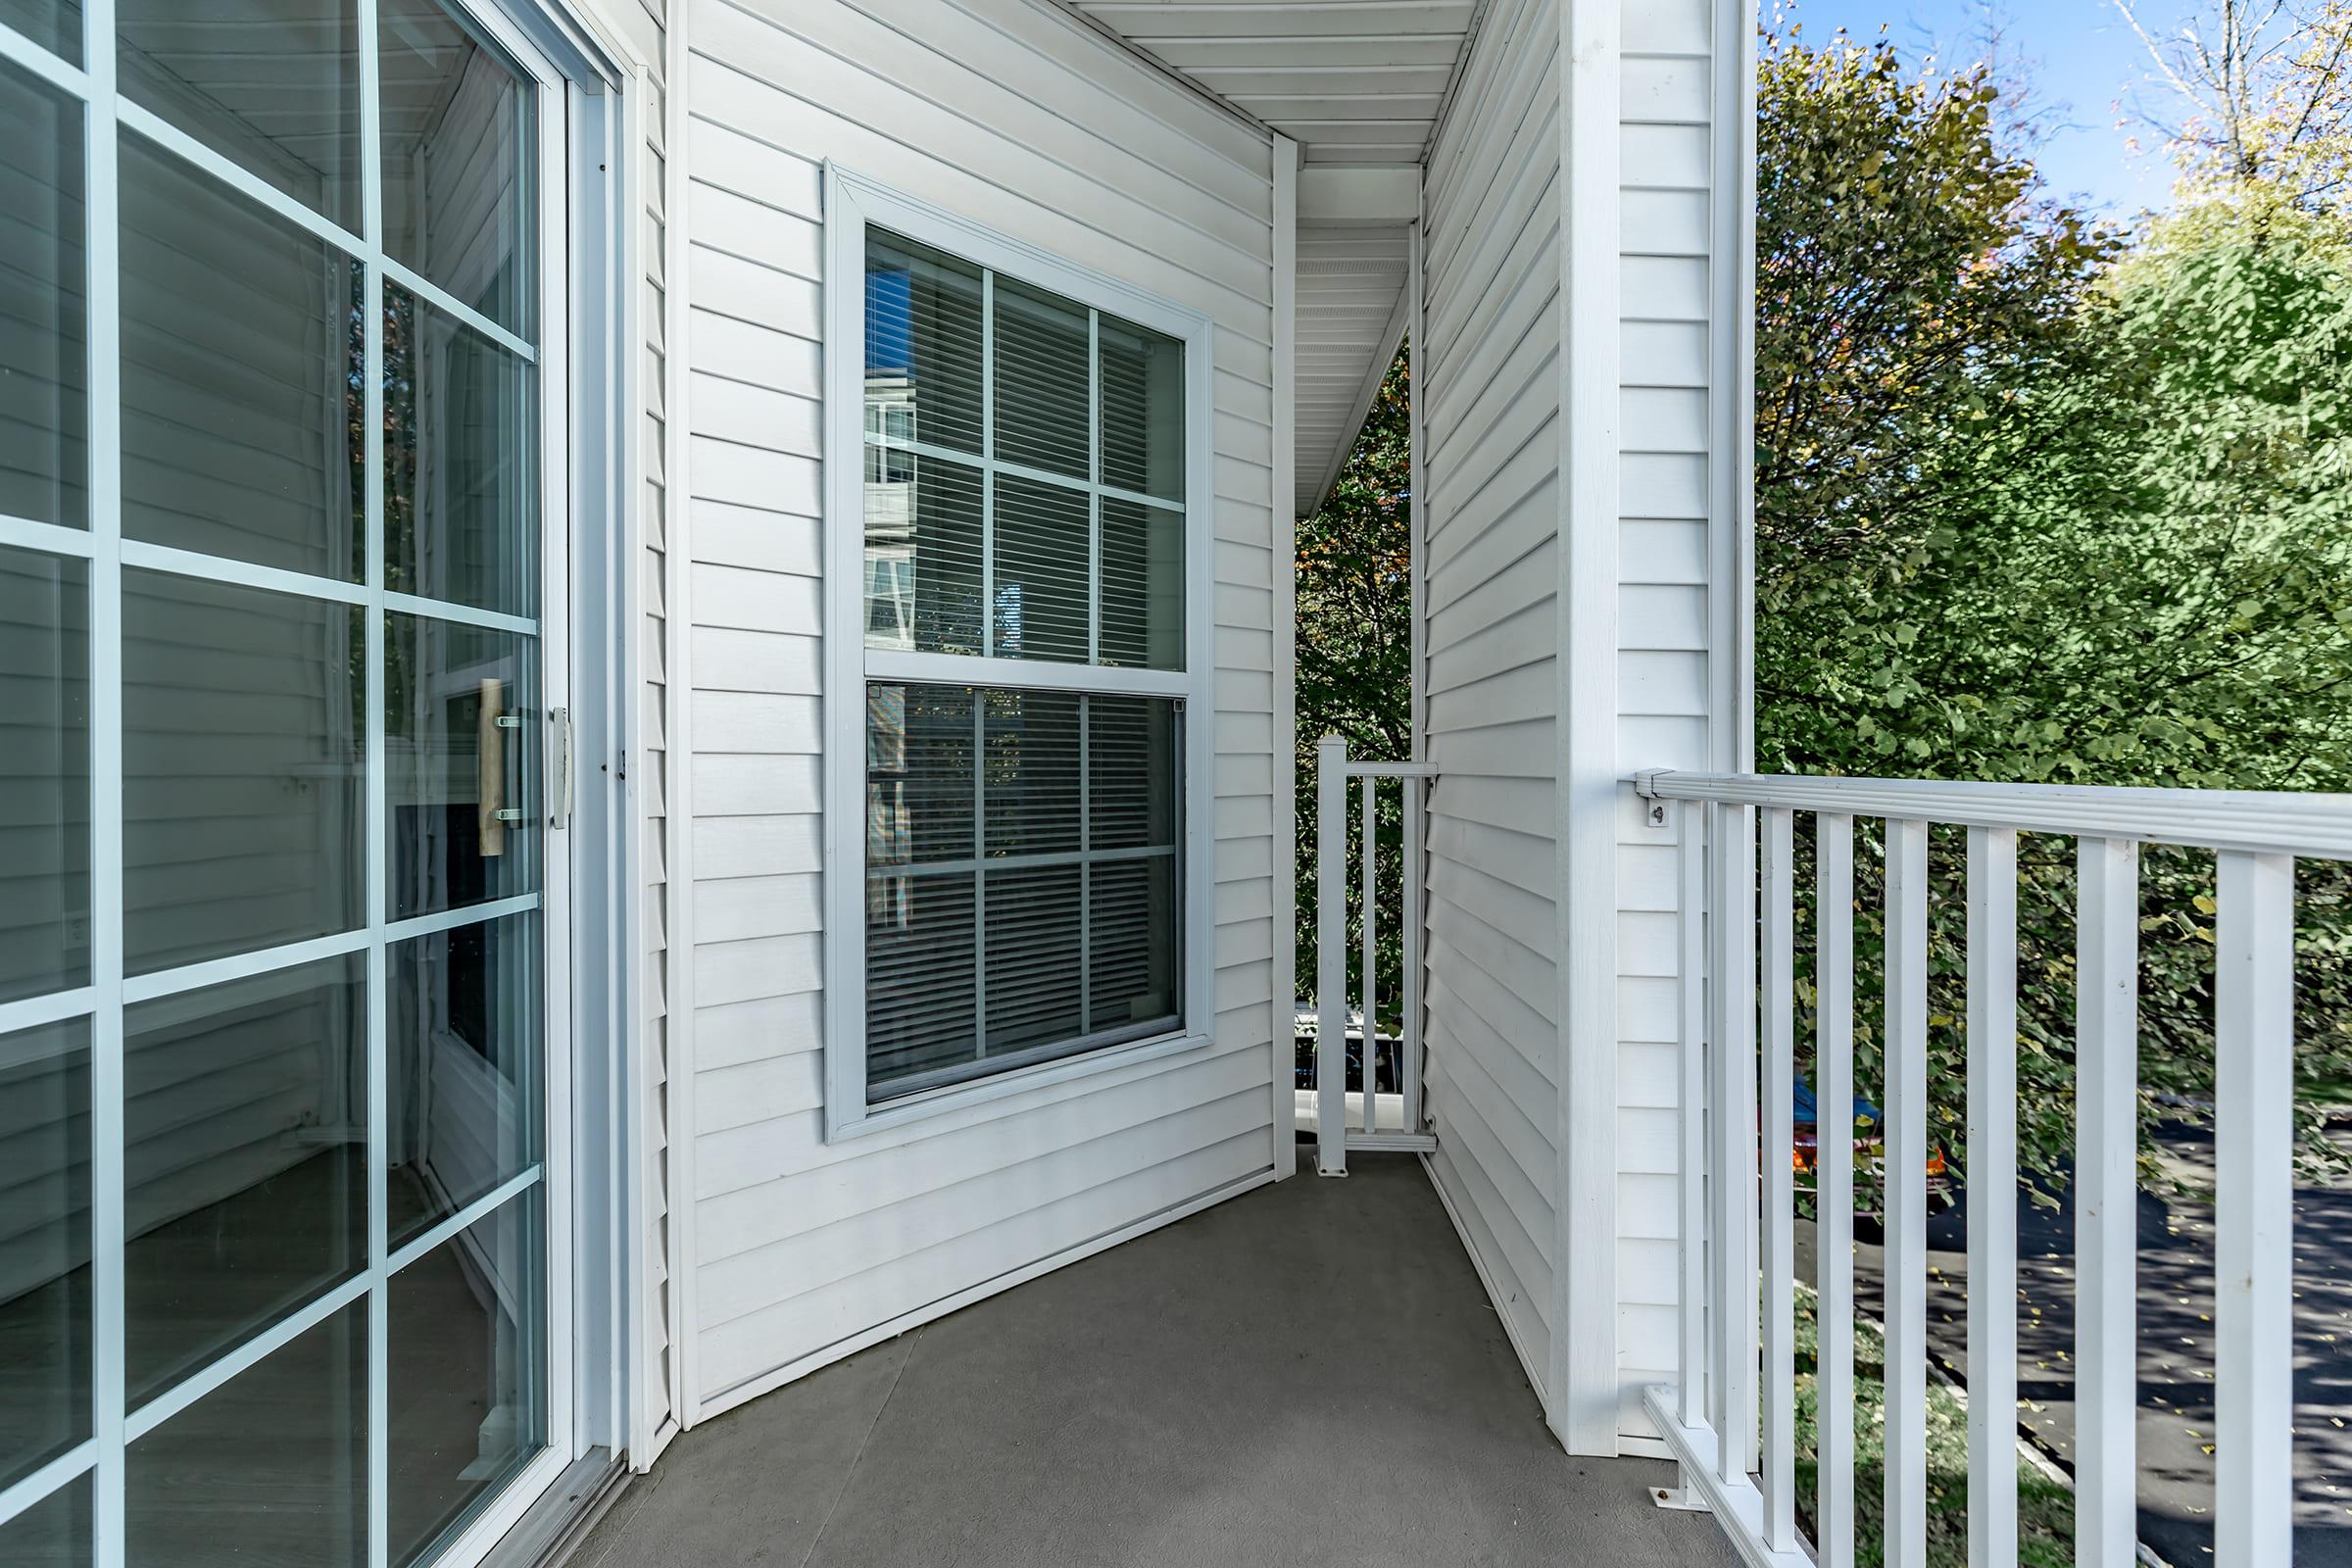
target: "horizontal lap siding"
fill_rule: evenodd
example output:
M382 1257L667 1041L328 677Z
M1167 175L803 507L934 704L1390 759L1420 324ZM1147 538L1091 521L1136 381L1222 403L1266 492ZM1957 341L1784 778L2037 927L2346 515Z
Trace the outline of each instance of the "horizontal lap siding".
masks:
M1559 506L1558 141L1555 9L1544 0L1499 0L1484 25L1428 171L1425 296L1428 343L1415 349L1425 430L1428 756L1441 773L1430 800L1427 1097L1440 1144L1432 1169L1482 1266L1514 1344L1540 1386L1547 1363L1554 1275L1557 1062L1553 763L1558 673L1554 655Z
M1732 656L1711 648L1709 501L1711 233L1711 20L1707 0L1625 0L1621 117L1621 476L1618 756L1621 773L1646 767L1709 767L1713 660ZM1651 828L1628 794L1618 814L1616 1213L1617 1327L1621 1434L1655 1441L1640 1404L1642 1386L1676 1378L1676 873L1672 830Z
M1272 485L1271 143L1050 8L1023 0L908 10L885 0L694 0L687 65L687 507L681 567L691 574L691 814L697 1396L709 1408L860 1333L1270 1168L1273 869L1290 858L1273 810L1275 548ZM1216 321L1213 538L1216 663L1216 1042L1210 1050L1030 1092L830 1147L822 1141L821 497L821 165L826 159L1210 317Z

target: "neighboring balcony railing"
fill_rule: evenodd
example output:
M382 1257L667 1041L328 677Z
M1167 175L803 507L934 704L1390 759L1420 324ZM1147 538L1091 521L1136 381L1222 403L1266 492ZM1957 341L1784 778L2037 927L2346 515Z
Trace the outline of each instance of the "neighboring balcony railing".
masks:
M1422 951L1421 839L1424 781L1436 775L1431 764L1349 761L1344 737L1328 734L1318 742L1317 889L1318 973L1315 1006L1317 1164L1321 1175L1345 1175L1348 1150L1422 1151L1434 1150L1435 1140L1423 1131L1421 1094L1422 1027L1420 987ZM1395 1128L1384 1128L1377 1083L1378 1029L1377 942L1380 925L1376 846L1377 791L1383 780L1396 780L1402 793L1401 895L1396 915L1402 951L1399 1024L1395 1037L1395 1064L1401 1113ZM1361 972L1358 1127L1349 1125L1348 1039L1350 1011L1347 980L1347 880L1349 859L1347 824L1348 785L1360 780L1359 940Z
M2216 1562L2284 1565L2291 1555L2295 859L2352 859L2352 797L1657 772L1635 777L1653 824L1678 828L1680 878L1680 1381L1650 1388L1644 1404L1683 1467L1681 1502L1712 1509L1749 1563L1780 1568L1855 1563L1852 1145L1828 1133L1853 1100L1854 820L1885 821L1885 1562L1921 1564L1927 1542L1928 890L1931 824L1966 829L1966 1142L1972 1201L1967 1223L1968 1524L1972 1566L2017 1562L2016 963L2019 833L2076 839L2076 1562L2125 1568L2135 1555L2137 973L2141 845L2216 851ZM1794 997L1793 817L1815 816L1817 1194L1819 1484L1810 1557L1797 1521L1792 1137Z

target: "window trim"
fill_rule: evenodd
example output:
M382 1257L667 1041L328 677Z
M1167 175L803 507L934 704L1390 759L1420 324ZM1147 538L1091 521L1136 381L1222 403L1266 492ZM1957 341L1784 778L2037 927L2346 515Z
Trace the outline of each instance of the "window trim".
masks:
M1164 300L828 162L824 168L826 339L822 441L825 492L823 850L825 864L822 1024L825 1141L831 1144L994 1100L1210 1046L1214 1019L1213 919L1215 803L1213 323L1205 314ZM1184 515L1185 669L1173 671L866 649L863 618L864 501L864 266L870 224L1182 341L1185 346L1185 475ZM871 680L1179 698L1183 706L1181 1020L1175 1031L1068 1054L868 1104L864 903L865 685Z

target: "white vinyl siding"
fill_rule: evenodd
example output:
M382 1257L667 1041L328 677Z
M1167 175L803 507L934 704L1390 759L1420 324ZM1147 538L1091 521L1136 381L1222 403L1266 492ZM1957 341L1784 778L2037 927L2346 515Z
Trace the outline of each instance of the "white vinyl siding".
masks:
M1743 767L1729 752L1736 657L1726 597L1737 592L1720 475L1710 464L1711 435L1722 416L1709 375L1734 321L1717 318L1728 259L1710 256L1721 204L1738 196L1711 184L1716 164L1710 110L1717 88L1710 0L1627 0L1622 13L1620 535L1618 670L1618 769ZM1617 1354L1621 1435L1644 1443L1657 1441L1639 1400L1643 1386L1676 1378L1676 876L1672 830L1649 827L1629 789L1620 800L1617 869ZM1740 59L1727 39L1727 64Z
M911 30L881 0L692 0L686 17L687 232L685 349L687 512L669 535L688 577L690 959L691 1013L671 1043L690 1061L693 1278L688 1418L712 1413L953 1298L1272 1171L1273 873L1289 868L1289 834L1274 821L1274 542L1271 453L1273 158L1271 141L1037 0L934 5ZM1023 1092L829 1148L824 1142L819 990L822 983L820 605L821 165L826 159L1085 268L1208 315L1214 323L1214 514L1215 645L1193 656L1214 662L1216 762L1214 1042L1204 1051Z
M1554 758L1558 677L1554 598L1559 575L1559 133L1555 0L1497 0L1478 33L1452 112L1442 127L1426 178L1425 344L1416 343L1414 372L1425 431L1427 758L1439 769L1429 808L1427 1097L1439 1144L1430 1165L1530 1375L1544 1393L1553 1313L1559 1062Z

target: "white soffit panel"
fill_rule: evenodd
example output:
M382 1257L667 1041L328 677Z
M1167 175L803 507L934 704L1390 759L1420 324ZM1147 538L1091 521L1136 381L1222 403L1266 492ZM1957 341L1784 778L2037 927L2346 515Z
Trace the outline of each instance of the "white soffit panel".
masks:
M1141 50L1301 144L1304 164L1419 164L1481 5L1479 0L1071 0L1073 7Z
M1329 225L1301 222L1298 234L1297 325L1297 507L1302 516L1320 502L1358 431L1404 328L1404 305L1409 258L1409 233L1402 225Z

